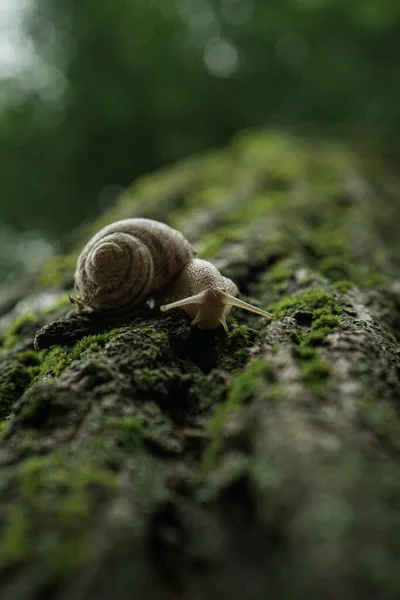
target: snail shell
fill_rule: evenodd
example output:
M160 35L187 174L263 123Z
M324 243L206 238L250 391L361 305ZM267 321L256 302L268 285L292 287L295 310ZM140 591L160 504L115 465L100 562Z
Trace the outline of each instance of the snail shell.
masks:
M130 308L144 303L148 297L167 284L186 266L197 253L181 233L165 224L160 222L142 218L132 218L115 222L101 229L86 245L79 256L75 273L75 287L78 297L77 303L85 305L97 310L118 309Z

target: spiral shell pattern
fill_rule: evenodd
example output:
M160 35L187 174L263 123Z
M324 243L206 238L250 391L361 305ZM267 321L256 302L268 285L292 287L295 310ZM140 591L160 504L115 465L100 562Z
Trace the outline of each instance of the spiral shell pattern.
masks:
M144 303L150 295L168 284L197 253L181 233L165 224L148 219L133 218L115 222L103 228L87 243L79 256L75 273L75 288L80 302L94 309L101 310L130 308Z

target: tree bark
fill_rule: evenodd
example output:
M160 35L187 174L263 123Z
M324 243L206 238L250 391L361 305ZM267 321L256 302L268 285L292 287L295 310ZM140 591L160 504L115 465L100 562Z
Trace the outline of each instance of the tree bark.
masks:
M289 136L245 133L235 139L227 149L189 160L136 182L113 209L75 236L77 241L64 254L53 259L33 281L23 282L2 299L0 388L2 440L0 450L0 599L5 600L127 600L134 599L237 600L322 598L327 599L393 599L400 595L400 487L399 356L400 306L398 220L399 212L397 179L377 160L358 155L336 142L297 139ZM68 303L76 257L86 240L106 223L130 216L142 216L164 221L182 231L198 251L238 285L242 297L277 315L275 323L236 309L229 321L229 331L204 332L190 326L188 317L180 310L164 315L146 305L128 315L74 312Z

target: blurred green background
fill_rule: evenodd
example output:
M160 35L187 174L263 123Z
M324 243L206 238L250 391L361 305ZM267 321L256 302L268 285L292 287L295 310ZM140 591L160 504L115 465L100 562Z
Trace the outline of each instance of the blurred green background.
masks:
M281 128L348 138L375 145L379 151L397 155L400 117L400 0L0 0L0 281L8 281L25 270L32 270L56 248L60 236L110 206L122 190L137 176L192 153L224 144L236 131L249 126Z

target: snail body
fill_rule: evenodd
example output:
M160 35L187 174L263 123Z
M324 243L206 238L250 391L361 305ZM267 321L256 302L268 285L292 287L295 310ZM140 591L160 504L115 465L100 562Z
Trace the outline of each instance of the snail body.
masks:
M164 292L164 298L168 303L161 306L160 310L164 312L176 308L182 308L192 319L191 326L197 325L200 329L209 330L216 329L219 325L223 326L227 333L228 329L226 318L234 305L236 306L274 320L274 316L237 298L238 288L232 280L223 276L213 264L204 260L194 258L184 268L181 273Z
M137 307L153 296L163 312L178 308L184 310L192 320L191 325L206 330L213 330L221 325L228 331L226 319L233 305L273 320L274 316L237 298L238 289L234 282L222 275L214 265L207 261L196 258L196 251L181 233L163 223L147 219L132 218L113 223L100 230L86 245L79 256L75 273L75 287L78 297L74 302L78 307L87 306L97 310L120 310Z
M223 276L213 264L204 260L193 258L184 268L178 276L163 293L164 304L159 309L164 312L176 308L182 308L192 319L191 326L197 325L201 329L212 330L222 325L227 332L226 318L232 307L225 303L227 297L238 295L238 288L231 280Z

